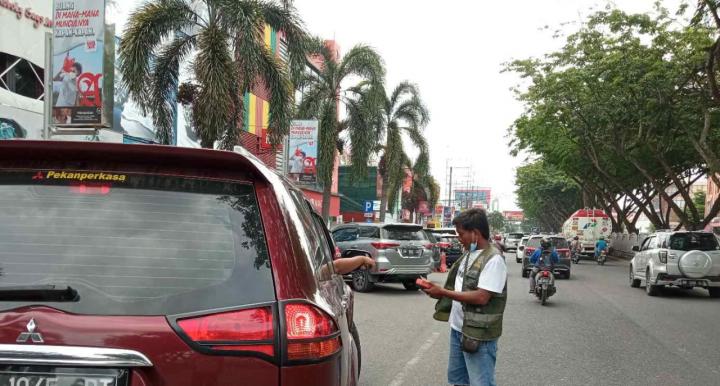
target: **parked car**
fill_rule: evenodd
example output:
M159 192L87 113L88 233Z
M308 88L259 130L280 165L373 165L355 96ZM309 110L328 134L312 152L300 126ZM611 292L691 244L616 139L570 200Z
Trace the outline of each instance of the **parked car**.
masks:
M568 243L563 236L559 235L546 236L541 235L537 235L529 237L527 244L523 249L522 262L522 277L529 277L529 273L532 268L529 263L530 256L540 247L541 240L544 238L548 240L554 249L556 249L560 259L559 263L555 264L552 272L557 276L555 277L569 279L571 276L571 257Z
M333 268L333 242L323 222L299 191L252 156L232 152L164 146L42 141L0 141L0 242L2 246L0 285L0 347L3 363L0 384L38 384L129 385L168 385L179 386L244 384L267 385L319 385L357 385L360 366L360 342L353 320L353 294Z
M522 257L524 252L524 248L525 248L530 237L531 236L523 236L518 244L516 252L516 262L518 263L522 263Z
M352 273L351 278L353 287L356 291L365 292L372 290L374 284L379 282L390 283L402 283L406 289L415 291L419 288L415 283L417 278L426 278L431 271L433 251L433 244L428 238L420 225L408 224L384 224L350 223L335 227L332 232L332 237L345 256L350 251L362 251L368 254L375 260L376 264L372 270L358 270Z
M711 232L663 231L654 233L644 240L640 247L635 247L636 254L631 261L629 269L630 285L635 288L640 287L641 281L645 282L646 293L651 296L659 295L660 288L670 286L688 289L699 287L707 289L711 297L720 298L720 246L717 239Z
M442 252L446 253L446 263L447 267L451 267L462 255L463 249L457 235L453 234L442 234L438 236L439 240L439 244L441 247Z
M432 245L432 252L433 250L432 261L433 261L432 266L433 270L437 270L439 268L441 261L441 255L442 251L440 245L438 245L438 241L439 241L435 235L427 229L422 230Z
M517 253L518 245L519 247L520 242L525 235L522 233L508 233L504 241L505 247L507 252Z

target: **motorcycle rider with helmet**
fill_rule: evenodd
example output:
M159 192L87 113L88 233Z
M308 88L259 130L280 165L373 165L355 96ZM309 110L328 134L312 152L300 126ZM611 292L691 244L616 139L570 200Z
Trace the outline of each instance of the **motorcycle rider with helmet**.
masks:
M608 247L608 245L606 241L604 236L600 236L598 241L596 242L595 249L595 257L596 261L597 259L603 251L607 251Z
M580 243L579 238L577 235L573 237L573 240L570 245L571 255L572 256L574 261L576 262L579 260L579 256L581 252L582 248L581 241Z
M547 239L541 239L540 248L537 249L530 258L529 262L533 267L531 270L529 277L530 281L530 293L535 293L536 275L540 272L541 268L540 263L541 265L540 259L543 255L545 251L551 251L549 255L549 261L545 260L542 262L543 266L550 267L560 261L559 256L556 250Z

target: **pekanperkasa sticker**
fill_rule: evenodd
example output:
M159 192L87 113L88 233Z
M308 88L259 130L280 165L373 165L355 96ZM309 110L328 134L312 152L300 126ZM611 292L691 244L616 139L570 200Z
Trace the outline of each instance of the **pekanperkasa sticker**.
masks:
M127 180L127 176L123 174L119 174L100 172L77 172L55 171L49 171L45 172L37 172L32 178L33 180L54 179L66 180L83 181L106 181L123 182Z

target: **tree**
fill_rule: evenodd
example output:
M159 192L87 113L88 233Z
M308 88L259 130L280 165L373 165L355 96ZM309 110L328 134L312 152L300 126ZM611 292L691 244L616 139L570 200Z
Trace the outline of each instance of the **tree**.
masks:
M180 66L189 61L196 93L192 97L192 116L202 146L212 148L217 140L221 140L223 148L229 149L237 143L239 126L245 111L242 96L254 87L265 87L269 91L270 107L269 137L271 143L279 143L288 131L293 109L293 88L289 79L288 68L295 69L305 64L307 35L294 8L271 1L233 0L209 0L202 2L187 0L150 0L132 13L119 45L120 69L125 87L144 112L151 112L159 141L165 144L171 143L171 131ZM283 63L265 45L263 31L266 25L283 34L288 53L288 63Z
M582 205L580 188L560 170L543 161L537 161L518 168L516 172L517 203L523 210L526 217L535 220L545 228L552 230L558 230L569 216Z
M413 144L419 149L420 153L413 167L414 174L423 178L428 174L429 166L428 146L422 131L429 121L429 113L421 98L417 86L405 80L397 85L390 95L386 93L384 87L378 89L378 100L380 104L381 135L385 136L384 144L382 148L381 169L382 184L381 201L379 220L384 223L388 201L394 204L397 192L405 176L403 164L407 164L408 157L405 151L403 140L403 134L407 134Z
M488 214L488 221L492 232L499 232L504 230L506 222L504 217L502 213L498 211L493 211Z
M529 80L530 86L524 90L518 89L518 98L526 104L527 110L516 122L512 130L514 151L529 150L573 180L582 189L587 201L598 203L609 212L617 212L613 226L623 225L632 232L639 216L644 213L659 229L667 227L671 211L681 219L681 224L691 229L703 227L712 217L702 216L690 197L690 187L705 174L713 175L712 157L706 146L697 146L697 137L714 143L713 130L706 129L713 121L707 114L708 98L698 71L704 68L704 49L711 44L708 29L700 27L674 28L674 21L663 8L658 8L656 15L634 15L611 9L591 15L577 32L568 36L564 48L539 59L516 60L507 67ZM651 203L656 195L669 204L665 213L658 213ZM681 195L687 204L687 211L675 204L673 198ZM668 193L669 186L677 193Z
M332 180L332 174L341 133L348 132L352 145L352 153L351 157L354 176L366 170L368 157L377 144L378 134L377 118L378 114L375 89L384 82L385 71L383 60L370 46L358 45L352 48L340 61L336 61L336 55L322 41L314 40L311 50L323 60L322 67L317 75L306 76L300 84L306 90L298 110L298 116L307 119L314 118L319 120L318 180L323 186L322 216L327 222L329 214ZM338 109L344 106L348 113L348 118L340 121L338 117ZM355 84L348 85L348 83L359 78Z

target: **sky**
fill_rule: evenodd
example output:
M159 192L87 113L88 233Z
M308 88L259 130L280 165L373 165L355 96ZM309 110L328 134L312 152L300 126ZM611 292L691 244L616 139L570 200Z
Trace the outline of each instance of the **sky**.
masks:
M310 32L323 38L337 40L343 53L361 42L375 48L385 60L387 71L387 88L391 89L401 81L408 80L418 85L431 114L431 122L424 131L430 145L431 171L443 188L441 198L446 199L446 165L453 165L455 180L472 177L476 186L490 187L502 210L516 210L514 179L515 169L523 163L525 157L514 158L509 153L507 132L512 123L524 110L510 89L520 81L514 74L502 73L503 63L513 60L542 55L560 47L563 41L552 38L553 31L564 25L570 29L591 12L591 8L604 7L608 2L593 0L530 0L498 1L446 0L440 3L420 0L295 0L295 5ZM627 12L650 12L656 0L616 0L612 3ZM120 25L131 9L141 4L142 0L121 1L114 12ZM674 11L680 0L663 0L664 5Z

